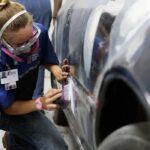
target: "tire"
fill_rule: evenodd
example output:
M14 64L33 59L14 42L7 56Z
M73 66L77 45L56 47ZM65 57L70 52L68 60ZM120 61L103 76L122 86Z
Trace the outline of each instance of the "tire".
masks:
M100 145L98 149L99 150L150 150L150 122L141 122L143 123L139 123L131 125L126 126L119 129L115 131L110 135L104 139L104 140Z

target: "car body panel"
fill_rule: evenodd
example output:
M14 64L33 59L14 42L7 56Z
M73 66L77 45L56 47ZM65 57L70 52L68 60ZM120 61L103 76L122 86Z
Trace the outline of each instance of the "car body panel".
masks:
M143 118L129 122L126 120L122 125L124 126L130 123L133 124L137 122L148 122L150 118L150 111L149 107L150 103L149 96L149 90L150 86L149 77L149 73L150 69L149 64L149 57L150 53L149 49L150 45L149 37L150 21L150 14L149 16L150 8L150 2L145 0L139 0L135 1L128 1L126 5L122 10L115 21L112 31L110 35L110 39L111 39L108 50L109 51L108 56L107 62L104 68L99 76L97 81L96 88L100 90L101 100L100 98L99 103L103 105L102 112L97 111L97 118L100 118L100 116L103 116L99 124L97 120L96 122L99 128L103 126L106 128L109 128L109 123L112 121L107 121L103 118L107 118L108 116L109 107L107 107L108 100L112 106L115 101L116 96L109 97L109 101L106 97L107 94L113 93L113 88L109 92L109 88L113 82L114 86L122 82L124 83L117 87L118 92L118 96L120 91L121 86L126 85L134 94L136 98L134 102L137 100L141 108L136 112L143 112L144 116ZM118 113L122 113L125 109L121 110L121 104L118 99L118 106L113 108L118 109ZM130 109L128 104L125 110L132 109L132 111L128 111L134 113L135 109L134 105ZM112 115L109 116L114 117L113 120L117 122L118 120ZM121 94L126 93L125 89ZM127 100L123 98L119 100ZM105 106L108 110L106 112ZM122 101L123 105L126 104ZM113 121L111 125L113 127ZM100 129L104 129L104 127ZM116 116L119 115L115 114ZM137 116L138 114L134 115ZM126 97L126 95L123 96ZM94 92L97 93L99 92ZM106 140L107 142L107 137Z
M129 4L133 5L133 1L127 3L123 0L114 1L112 0L105 1L91 0L72 1L68 0L68 3L65 3L59 14L57 24L54 35L54 43L57 55L61 63L64 58L68 58L70 66L72 77L71 75L72 89L72 95L71 104L68 108L64 109L69 124L76 139L80 145L80 149L94 150L97 148L95 136L95 128L96 124L97 112L100 112L103 106L103 99L101 100L99 96L100 92L103 87L103 83L108 72L113 72L114 68L122 68L126 70L134 78L134 82L142 87L146 85L139 84L145 79L146 81L149 76L141 74L141 76L137 76L136 73L140 74L138 70L140 70L138 63L143 63L149 58L143 60L142 57L136 61L133 57L141 56L141 50L138 51L136 46L138 45L126 43L131 41L127 38L130 38L134 36L134 28L139 18L138 17L134 20L130 19L133 24L127 26L128 21L122 20L120 19L125 18L123 10L119 16L118 15L121 9L124 5L124 11L130 6ZM125 73L119 73L122 71L117 71L118 76L116 75L113 77L119 77L120 79L125 81L126 84L132 88L135 89L136 84L131 85L130 83L131 81ZM147 111L147 102L144 101L144 97L138 95L143 102L144 107ZM145 68L147 72L150 68ZM120 26L119 21L123 23ZM135 37L135 43L138 41ZM108 23L111 26L107 27ZM122 77L126 75L126 78ZM135 93L139 93L135 90ZM128 11L126 14L128 15ZM120 30L122 31L120 34ZM148 52L148 48L146 51Z
M148 105L149 105L149 100L150 84L148 81L149 77L148 73L150 70L148 63L150 54L149 47L150 46L149 35L150 19L149 14L150 10L150 6L148 1L141 1L139 0L135 2L130 2L130 6L123 11L121 13L118 17L117 20L114 25L113 31L111 37L112 40L109 49L109 56L107 65L105 67L104 72L106 72L111 69L113 68L120 67L124 68L133 78L136 84L137 84L141 91ZM138 9L142 10L137 14L137 9Z

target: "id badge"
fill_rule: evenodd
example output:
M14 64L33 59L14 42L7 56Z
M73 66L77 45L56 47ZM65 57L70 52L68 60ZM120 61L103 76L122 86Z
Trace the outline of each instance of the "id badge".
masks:
M5 90L10 90L18 88L17 87L16 82L9 82L11 83L6 83L5 86Z
M5 85L5 89L8 90L17 88L16 87L16 81L20 80L19 79L18 74L18 70L16 69L13 69L9 70L0 72L0 78L1 84L4 84Z

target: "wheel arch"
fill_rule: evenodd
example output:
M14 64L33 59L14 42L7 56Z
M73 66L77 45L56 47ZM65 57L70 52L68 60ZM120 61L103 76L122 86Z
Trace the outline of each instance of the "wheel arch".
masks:
M95 135L96 145L98 146L102 140L112 132L117 129L121 127L126 125L148 120L148 110L146 107L146 102L144 97L140 88L136 83L129 72L127 72L124 68L118 67L117 67L110 70L106 73L99 92L98 101L98 107L96 111L95 131Z

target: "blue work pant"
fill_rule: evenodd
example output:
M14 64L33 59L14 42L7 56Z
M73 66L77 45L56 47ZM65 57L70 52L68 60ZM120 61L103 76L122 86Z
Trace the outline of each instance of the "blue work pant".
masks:
M1 113L1 115L0 128L4 130L9 131L8 142L9 145L11 150L68 150L68 147L63 139L61 135L57 129L54 125L43 113L39 111L37 111L24 115L12 116Z

